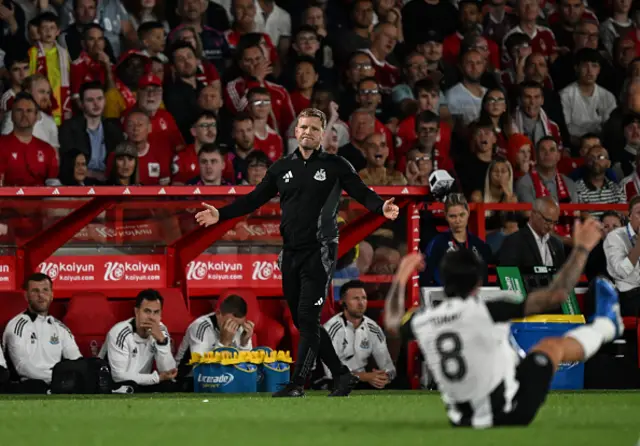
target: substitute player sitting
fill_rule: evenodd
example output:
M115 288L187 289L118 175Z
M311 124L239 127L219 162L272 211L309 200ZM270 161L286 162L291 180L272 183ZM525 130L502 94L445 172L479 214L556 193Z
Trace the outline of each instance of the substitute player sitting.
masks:
M577 283L585 265L589 252L597 245L601 237L599 224L591 218L583 223L575 222L572 253L549 287L531 293L523 303L512 303L505 301L484 302L478 295L485 266L473 252L465 249L446 253L440 268L446 298L440 305L411 312L403 318L405 284L423 260L419 254L411 254L402 260L385 304L385 326L390 333L401 334L408 339L416 339L441 393L449 419L453 425L480 428L504 425L529 425L544 402L554 374L561 362L584 362L594 355L601 345L612 341L623 332L617 293L609 281L596 279L596 310L593 322L570 331L563 337L545 338L530 350L527 356L521 360L509 341L509 320L535 314L560 305Z

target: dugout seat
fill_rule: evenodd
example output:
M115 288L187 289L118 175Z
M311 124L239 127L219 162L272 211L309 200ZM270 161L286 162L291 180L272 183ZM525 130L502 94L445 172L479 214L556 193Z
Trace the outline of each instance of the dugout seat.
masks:
M254 347L263 346L276 350L285 334L285 327L267 314L261 311L256 294L250 289L238 288L236 289L230 289L221 295L216 303L215 310L217 311L224 300L229 296L233 294L241 296L247 303L247 318L255 323L254 334L252 340Z
M107 333L118 321L109 304L107 296L98 292L84 292L74 294L71 298L63 322L70 329L74 336L81 353L85 357L96 357L99 353L105 341Z
M24 292L20 291L8 291L0 293L0 338L8 322L18 314L25 311L27 307L27 301L26 303Z

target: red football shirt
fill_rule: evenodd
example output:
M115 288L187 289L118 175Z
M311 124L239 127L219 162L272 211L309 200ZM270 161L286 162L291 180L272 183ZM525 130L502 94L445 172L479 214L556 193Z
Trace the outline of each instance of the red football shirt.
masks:
M541 53L548 61L551 56L557 52L557 44L553 32L548 28L541 26L536 26L536 29L531 37L530 45L533 53ZM507 33L503 41L502 52L502 58L503 66L508 66L511 61L505 45L506 41L511 34L518 33L522 33L527 34L518 26L516 26Z
M368 54L372 61L374 66L376 79L383 93L389 93L393 87L400 83L401 73L399 68L389 63L385 60L381 61L377 59L369 49L361 51Z
M272 162L274 162L283 156L283 140L274 130L267 126L267 133L264 139L260 138L256 132L254 143L254 148L266 154Z
M296 90L290 93L290 98L296 114L297 116L303 109L311 107L311 100L303 96L300 92Z
M181 183L185 184L190 180L198 176L199 174L199 165L198 156L195 149L195 145L191 144L173 156L171 183Z
M102 63L93 60L84 52L82 52L79 58L73 61L70 70L70 77L71 91L72 95L78 95L81 87L83 83L94 81L99 81L104 85L106 81L106 69Z
M148 149L144 155L138 157L138 184L145 185L164 185L169 184L171 177L171 167L173 155L173 149L165 142L156 140L149 144ZM113 151L109 156L107 162L107 166L108 172L112 170L115 159Z
M44 186L46 180L58 178L59 166L56 151L52 146L43 141L33 137L29 143L23 143L12 133L8 135L0 136L0 175L4 176L3 186Z

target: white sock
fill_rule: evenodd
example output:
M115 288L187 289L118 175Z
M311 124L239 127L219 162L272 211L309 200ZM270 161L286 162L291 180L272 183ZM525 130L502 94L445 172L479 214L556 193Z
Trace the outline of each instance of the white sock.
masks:
M579 327L566 333L565 337L570 337L576 340L582 347L584 352L584 356L583 360L585 361L592 357L600 348L602 344L612 341L615 337L616 332L616 328L610 319L603 317L598 317L590 324Z

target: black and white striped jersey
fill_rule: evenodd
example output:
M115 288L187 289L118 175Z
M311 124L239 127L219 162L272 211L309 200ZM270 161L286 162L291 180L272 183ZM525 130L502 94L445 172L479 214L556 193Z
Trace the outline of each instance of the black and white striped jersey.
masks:
M117 383L128 381L132 381L140 385L149 385L158 384L160 381L158 372L168 371L177 367L171 352L169 333L164 325L160 324L162 331L166 338L164 343L160 344L151 336L142 339L136 332L135 317L118 323L110 330L99 354L100 357L108 361L111 368L113 380ZM157 371L153 371L154 361Z
M323 325L329 335L340 360L353 372L364 372L372 355L379 370L384 370L392 380L397 373L388 349L384 333L380 326L372 319L364 316L363 320L357 328L340 313L333 317ZM326 376L331 377L329 369L325 366Z
M3 343L8 359L21 379L41 380L49 384L52 378L52 368L63 359L75 360L82 356L71 332L62 322L50 315L46 316L38 315L27 310L13 318L6 326L3 336Z
M201 316L191 323L187 330L176 355L176 361L179 365L179 376L186 376L191 369L187 365L191 358L191 353L195 353L204 354L212 351L217 348L226 347L220 343L220 332L214 312ZM230 346L242 351L249 351L253 349L251 339L246 345L242 345L241 338L244 332L243 328L239 327Z
M475 427L488 427L492 425L494 413L510 412L513 399L520 385L516 379L516 368L521 358L512 345L509 320L524 316L524 305L504 302L484 302L475 296L464 299L450 297L435 307L421 309L406 317L402 332L416 339L425 358L426 363L437 384L446 407L449 419L455 424L459 424L463 417L471 418L471 425Z

